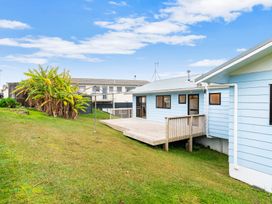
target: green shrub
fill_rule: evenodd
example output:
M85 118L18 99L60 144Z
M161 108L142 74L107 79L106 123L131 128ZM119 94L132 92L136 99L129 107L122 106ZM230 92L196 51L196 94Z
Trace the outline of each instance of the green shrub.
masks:
M19 105L19 104L15 99L11 98L3 98L5 99L0 99L0 107L11 108L17 108L15 107Z
M80 110L85 112L88 105L89 99L82 96L78 94L78 87L73 85L71 79L69 72L65 71L61 73L58 73L58 67L52 67L44 68L40 66L36 69L30 70L25 74L28 79L21 81L14 92L17 96L22 94L27 96L26 101L32 106L33 106L39 110L46 113L51 116L57 117L61 117L75 119L78 115L78 111Z

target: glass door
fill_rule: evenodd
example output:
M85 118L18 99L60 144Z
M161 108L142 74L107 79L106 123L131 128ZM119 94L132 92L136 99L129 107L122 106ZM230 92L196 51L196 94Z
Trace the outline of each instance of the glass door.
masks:
M145 118L146 118L146 96L136 96L136 117Z
M188 115L194 115L199 114L199 94L189 94L188 97Z

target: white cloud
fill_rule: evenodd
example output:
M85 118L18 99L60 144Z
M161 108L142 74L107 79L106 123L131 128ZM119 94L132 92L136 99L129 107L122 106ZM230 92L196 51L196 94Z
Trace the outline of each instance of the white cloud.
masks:
M239 52L244 52L248 49L244 48L237 48L236 51Z
M0 38L0 46L10 46L19 47L36 51L31 54L32 57L40 59L46 59L59 57L75 59L90 62L99 62L101 59L90 57L90 55L99 54L133 54L139 49L143 48L151 44L161 44L187 46L194 46L198 40L204 39L206 36L199 34L191 33L190 27L193 24L221 19L227 22L233 21L244 12L248 12L252 10L254 6L260 5L266 8L272 8L272 0L243 0L239 1L233 0L224 1L212 0L176 0L174 4L165 4L165 8L156 13L153 19L144 16L116 18L112 21L97 21L93 23L107 30L105 33L80 40L67 40L57 37L35 37L13 38ZM206 59L191 64L192 67L205 67L216 66L224 62L224 59L212 60ZM108 1L113 5L127 5L126 1Z
M159 21L149 22L145 20L145 17L138 17L136 18L119 18L115 21L113 22L103 21L99 21L95 22L95 24L101 27L117 31L132 31L135 33L159 34L168 34L173 33L184 32L187 30L187 26L186 26L182 24L176 23L169 21L165 20Z
M203 38L206 36L194 35L173 35L143 34L139 34L132 32L110 32L87 39L80 41L77 43L56 37L44 37L34 38L30 37L22 38L6 38L0 39L0 45L8 46L12 46L30 49L39 49L34 55L38 57L60 57L77 59L85 61L87 60L90 61L99 61L98 59L88 58L87 55L94 54L133 54L137 50L151 44L161 43L179 45L187 45L191 46L195 45L195 41Z
M0 29L27 29L31 27L27 24L19 21L9 20L4 19L0 19Z
M128 6L127 2L123 1L118 2L116 1L109 1L109 4L116 6L123 7L124 6Z
M224 59L204 59L193 63L188 66L193 67L215 67L220 65L224 63L225 62L227 61Z
M213 0L177 0L174 4L167 7L168 8L161 9L159 17L163 18L167 18L173 21L185 24L190 25L202 22L207 22L212 21L218 19L222 19L227 22L230 22L234 20L244 12L250 12L256 6L261 6L265 8L272 8L272 0L239 0L241 1L233 0L227 0L223 1Z
M3 56L3 60L15 62L31 64L41 64L39 65L45 64L47 63L47 59L43 58L40 58L34 57L30 55L16 55L18 56L13 55L9 55L4 57Z
M139 17L135 18L119 18L115 21L114 22L102 21L96 21L95 24L101 27L113 30L120 31L125 31L132 30L136 28L141 26L141 25L145 23L145 18L143 17Z

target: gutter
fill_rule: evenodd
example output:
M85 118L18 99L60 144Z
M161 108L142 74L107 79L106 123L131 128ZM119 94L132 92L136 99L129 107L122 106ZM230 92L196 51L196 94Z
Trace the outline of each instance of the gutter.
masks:
M206 93L206 102L205 107L206 123L206 136L207 138L211 138L213 137L209 136L209 90L208 83L203 83L201 84L205 87Z
M195 91L200 91L206 89L201 86L199 87L190 88L182 89L170 89L166 90L168 89L162 90L155 90L139 92L129 92L134 95L145 94L154 94L159 93L157 94L166 93L172 92L173 93L178 92ZM209 86L209 89L213 89L228 88L229 86L225 84L213 84Z

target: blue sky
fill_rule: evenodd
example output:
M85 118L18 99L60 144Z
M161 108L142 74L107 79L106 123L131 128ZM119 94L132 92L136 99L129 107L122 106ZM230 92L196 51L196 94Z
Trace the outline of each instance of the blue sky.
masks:
M224 1L208 0L123 0L49 0L45 1L29 0L1 0L0 15L0 55L1 83L22 80L24 77L23 73L30 68L35 68L38 64L53 65L70 70L73 77L118 78L132 79L135 74L138 79L151 79L154 69L154 62L159 61L158 71L161 78L171 77L184 74L189 69L196 73L203 73L212 68L235 56L241 52L265 40L272 38L272 0L228 0Z

